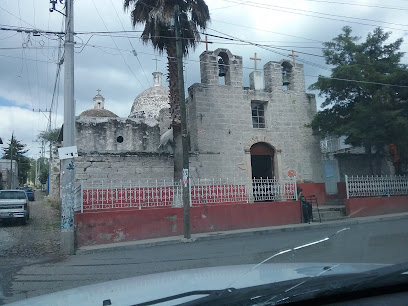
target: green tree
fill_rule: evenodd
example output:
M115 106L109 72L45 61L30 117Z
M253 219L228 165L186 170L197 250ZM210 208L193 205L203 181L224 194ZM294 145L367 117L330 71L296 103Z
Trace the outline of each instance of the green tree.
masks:
M51 146L54 145L58 142L58 138L60 131L59 127L55 129L52 129L40 132L40 133L37 137L38 140L45 143L49 143L50 147L50 152L51 150ZM49 168L49 162L40 158L38 162L40 162L40 165L41 173L36 175L39 175L39 179L43 185L44 177L48 178ZM50 154L50 159L52 158ZM46 183L47 179L45 179Z
M181 145L181 128L178 82L177 60L175 32L173 24L175 5L179 5L180 11L180 23L182 31L183 54L187 56L189 48L195 48L197 44L200 40L199 29L205 29L210 19L209 9L204 0L124 0L124 7L125 11L130 11L131 19L133 27L139 24L145 25L141 37L143 42L147 43L151 42L154 48L161 53L166 51L168 60L168 76L170 95L170 110L172 119L173 135L173 142L175 146ZM174 175L176 180L181 179L182 160L181 151L175 148L174 153Z
M56 128L57 129L53 129L45 131L40 132L40 133L37 138L38 138L39 141L43 141L46 143L56 144L57 142L60 131L60 129Z
M32 158L30 158L30 169L28 173L28 181L31 183L35 183L36 167L36 160Z
M46 184L48 179L48 171L41 171L40 175L39 176L39 180L41 184Z
M324 43L325 48L323 52L327 64L334 65L330 78L319 76L318 81L311 85L309 89L320 91L318 96L325 96L325 100L322 105L324 109L317 113L311 124L315 134L322 136L331 135L346 135L346 143L355 146L363 146L368 154L375 154L376 160L376 172L380 174L382 156L387 152L390 145L396 146L400 160L399 162L394 163L397 173L402 171L403 160L407 160L408 133L400 133L408 129L408 73L407 66L400 63L404 53L399 51L403 39L387 44L391 33L385 32L380 28L376 28L373 32L368 34L364 42L359 43L360 38L352 35L352 28L344 27L343 32L331 41Z
M18 180L20 185L27 183L28 172L31 166L30 163L30 159L23 155L29 151L25 149L26 145L22 143L13 136L12 139L10 139L7 147L3 149L3 154L2 159L10 159L12 156L12 159L17 161L18 169Z

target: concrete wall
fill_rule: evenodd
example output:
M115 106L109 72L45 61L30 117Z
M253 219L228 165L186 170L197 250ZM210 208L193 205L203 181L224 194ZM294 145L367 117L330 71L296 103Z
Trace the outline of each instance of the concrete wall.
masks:
M15 189L19 187L18 178L18 165L16 160L12 160L12 175L11 172L11 160L9 159L0 159L0 189L10 189L10 185L11 181L10 176L12 177L12 185L13 189Z
M346 199L345 202L346 210L346 214L351 217L361 217L381 215L388 214L397 213L408 212L408 196L394 196L390 197L377 197L355 198Z
M76 213L75 217L77 229L77 238L79 246L117 242L179 235L183 235L183 208L158 208L154 209L133 209L83 213ZM301 217L300 206L298 202L293 201L289 202L282 202L247 204L223 204L191 207L191 233L213 232L249 228L297 223L301 223Z
M232 85L219 85L214 80L214 68L216 56L206 52L199 59L211 61L207 64L201 63L202 83L192 85L189 89L189 121L191 145L191 150L197 154L191 159L192 167L192 175L203 178L208 177L251 177L251 169L249 149L255 142L265 142L269 144L276 150L275 167L276 171L275 176L285 179L289 170L295 170L300 181L322 182L322 170L319 140L313 136L310 128L305 127L312 119L316 111L316 103L314 95L305 94L305 89L302 65L296 65L293 69L291 89L284 91L282 87L282 76L281 63L269 62L264 66L265 82L265 90L256 90L244 89L240 86ZM266 105L265 117L266 121L266 128L252 128L251 104L253 100L264 101ZM239 63L233 67L239 72ZM210 73L210 76L203 76L203 73Z
M323 183L298 183L297 185L298 187L302 187L303 191L303 193L307 198L313 195L315 196L318 202L318 205L325 205L326 203L326 198L327 196L325 190L325 184Z
M355 154L343 153L341 154L336 154L334 155L338 162L340 179L343 183L345 180L345 175L352 176L373 175L377 175L379 174L376 168L376 161L374 156L366 154ZM386 158L382 158L381 167L381 175L393 175L393 168L392 164ZM372 169L370 165L370 164L372 164Z

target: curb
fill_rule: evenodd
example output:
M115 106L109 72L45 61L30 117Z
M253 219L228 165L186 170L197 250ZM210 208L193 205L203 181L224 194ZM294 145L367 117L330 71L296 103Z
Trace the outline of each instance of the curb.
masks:
M386 221L395 220L408 219L408 213L401 213L397 214L393 214L367 217L362 217L330 221L323 223L299 224L293 224L269 227L256 228L225 231L205 233L193 234L190 239L186 239L182 236L174 236L159 238L107 244L81 247L76 251L76 255L81 255L98 253L116 250L123 250L129 248L141 248L163 246L186 243L215 240L219 239L238 238L244 238L259 235L276 234L274 233L301 231L317 229L332 228L340 226L354 225Z

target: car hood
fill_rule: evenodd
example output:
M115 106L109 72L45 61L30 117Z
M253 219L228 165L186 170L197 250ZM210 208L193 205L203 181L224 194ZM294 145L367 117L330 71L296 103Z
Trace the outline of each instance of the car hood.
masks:
M183 270L153 274L100 283L62 291L15 302L10 305L102 305L104 300L110 300L111 305L128 305L146 302L157 299L197 290L218 290L233 287L237 289L306 277L313 277L321 274L328 275L360 273L387 266L383 264L350 264L328 263L293 263L287 264L281 263L279 264L264 264L254 269L254 265L224 266ZM202 296L191 296L165 303L159 305L172 305L193 300Z

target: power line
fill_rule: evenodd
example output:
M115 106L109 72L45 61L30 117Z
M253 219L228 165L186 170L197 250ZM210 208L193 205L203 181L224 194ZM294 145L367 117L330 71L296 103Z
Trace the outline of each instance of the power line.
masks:
M284 57L285 59L287 56L287 54L284 54L275 50L271 50L271 48L269 47L265 47L258 44L254 43L244 40L241 39L225 33L218 31L214 29L208 28L208 29L226 36L228 36L231 38L225 38L230 40L234 39L238 40L242 42L245 42L253 44L253 45L266 50L280 55ZM328 68L319 64L314 63L303 59L298 59L298 61L317 67L324 70L332 70ZM220 38L222 37L220 36L216 35ZM208 34L206 35L210 35L212 34Z
M363 7L380 8L384 9L397 10L402 11L400 10L407 11L408 9L403 8L399 7L393 7L376 5L362 4L358 3L342 2L335 1L319 0L303 0L305 1L322 3L335 4L346 5Z
M1 55L0 53L0 57L6 57L10 58L19 59L25 61L29 61L47 63L54 63L55 65L55 62L43 60L40 60L32 59L24 57L24 59L21 58L21 57L6 55ZM24 47L23 50L21 51L24 51Z
M116 42L112 36L111 37L111 38L119 52L124 62L130 70L131 71L135 78L143 88L145 88L131 68L126 61L124 57L120 51L116 43ZM99 16L107 31L109 32L109 30L100 13L94 1L95 0L92 0L92 1L97 12Z
M37 90L38 106L40 109L40 95L39 76L38 61L35 62L36 66L36 72L37 80L36 78L37 84ZM35 7L34 0L32 0L33 4L33 11L34 23L34 27L36 27L36 18ZM36 61L38 58L38 51L39 50L35 49L35 55ZM35 46L35 41L33 36L34 44Z
M0 9L6 12L16 18L19 19L20 23L23 22L26 24L27 24L32 27L35 28L33 25L27 22L22 19L21 18L21 13L20 13L20 17L19 17L15 15L9 11L5 9L2 7L0 7ZM18 2L19 12L20 12L20 6Z
M382 21L367 19L363 18L351 17L326 13L322 13L313 11L299 9L295 9L286 7L271 5L267 5L259 3L247 1L242 1L238 2L237 0L222 0L228 2L237 3L248 6L276 11L284 12L287 13L300 15L328 20L345 22L352 23L369 26L376 27L377 25L348 20L343 19L331 18L332 17L336 17L345 18L356 20L362 20L381 23L393 25L398 25L408 27L408 25L393 23ZM392 30L406 31L406 29L397 28L386 26L384 28L394 29ZM310 15L306 13L318 14L323 16ZM325 16L331 16L331 17L323 17Z
M130 44L132 48L133 52L133 53L137 59L138 62L146 79L148 85L150 86L151 83L147 77L142 65L136 51L135 50L131 41L127 34L126 30L125 29L117 11L116 8L111 0L111 3L115 11L117 17L122 27L125 32L126 36L127 37Z
M13 37L19 34L17 33L15 33L7 37L1 38L0 39L1 40L5 40Z
M318 75L320 76L308 75L305 74L304 76L312 77L317 78L323 78L335 80L350 82L361 83L375 85L387 86L392 87L404 88L408 88L408 86L404 85L398 85L386 83L369 81L357 80L342 78L330 77L324 76Z
M284 36L297 38L307 40L318 43L324 43L324 42L319 40L293 35L268 30L250 27L242 25L223 21L217 20L212 19L212 21L219 22L217 23L222 23L231 25L248 29L252 29L253 30L266 32L280 35Z

